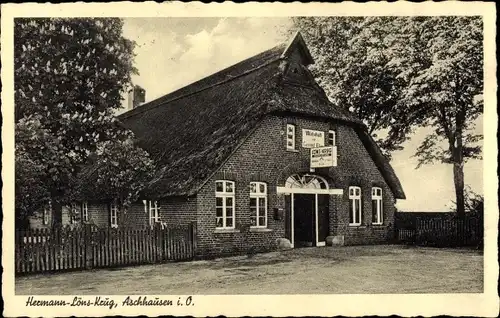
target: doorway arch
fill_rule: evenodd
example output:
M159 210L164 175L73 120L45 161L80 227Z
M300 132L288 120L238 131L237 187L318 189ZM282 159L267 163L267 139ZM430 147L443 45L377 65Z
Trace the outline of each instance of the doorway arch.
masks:
M324 246L326 242L326 238L329 234L330 207L329 200L330 195L343 193L342 189L331 189L327 180L323 177L315 174L305 173L296 173L289 176L285 181L284 187L278 187L277 192L285 195L285 234L294 247L303 246Z
M285 187L288 188L312 189L329 189L329 185L325 178L317 175L307 174L292 174L285 182Z

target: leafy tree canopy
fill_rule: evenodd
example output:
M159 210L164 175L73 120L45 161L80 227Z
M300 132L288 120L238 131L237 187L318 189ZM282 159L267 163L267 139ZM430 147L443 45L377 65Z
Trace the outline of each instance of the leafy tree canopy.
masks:
M78 180L74 196L81 199L96 198L106 199L113 198L118 199L122 205L126 206L137 199L140 193L153 179L155 175L156 169L154 162L146 151L135 146L131 139L125 139L123 140L111 140L99 143L96 152L92 154L89 165L78 175Z
M152 166L147 154L133 146L131 133L121 128L114 116L116 110L121 107L122 94L131 81L131 75L138 72L133 65L135 43L122 36L123 21L116 18L24 18L15 20L14 39L16 150L16 215L22 217L31 214L50 199L55 205L68 203L75 189L83 188L81 174L82 168L89 163L89 155L106 148L110 144L115 144L114 151L116 155L120 150L128 162L121 161L120 171L128 176L132 175L129 169L142 171ZM101 186L117 187L112 178L105 174L110 179L99 182ZM139 161L134 155L140 156ZM105 157L97 155L99 159Z
M464 198L463 164L470 158L481 159L481 134L475 133L475 122L483 110L482 94L483 90L483 39L481 18L472 16L450 17L302 17L294 18L295 27L301 30L310 47L316 63L311 70L334 103L355 113L365 122L371 134L383 132L377 142L388 157L392 151L401 149L403 144L417 127L428 126L435 130L425 138L415 155L421 165L435 162L450 163L454 165L454 178L458 211L463 214Z

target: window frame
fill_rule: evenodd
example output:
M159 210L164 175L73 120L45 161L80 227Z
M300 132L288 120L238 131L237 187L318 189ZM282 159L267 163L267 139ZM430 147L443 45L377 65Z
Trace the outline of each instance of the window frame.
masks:
M157 200L153 201L154 200L147 200L148 208L148 213L149 225L151 226L155 226L153 225L160 222L159 214L159 211L160 207ZM154 216L152 213L154 210ZM154 203L154 206L151 204ZM154 223L153 221L154 219Z
M371 196L372 194L372 224L377 225L382 225L384 220L383 213L383 191L381 187L372 187ZM377 201L376 205L377 209L376 214L375 213L374 215L375 211L373 211L373 201ZM373 216L375 215L376 222L373 221ZM379 190L381 194L377 194L377 190Z
M358 226L362 225L363 208L362 199L362 194L361 187L357 186L349 186L348 190L349 204L349 225L352 226ZM357 201L359 207L359 211L357 214L356 211L355 207ZM351 212L353 217L353 219L352 217L353 222L351 222ZM356 190L358 190L360 194L356 194ZM352 206L351 204L352 201Z
M249 226L252 228L267 228L268 224L268 198L267 185L265 182L256 181L252 181L250 184L250 212L252 208L251 199L255 199L256 204L255 205L256 212L255 219L255 225ZM261 217L259 199L264 199L264 214L263 212L264 220L264 225L259 224L259 220ZM264 190L262 193L259 189L262 184L264 186ZM252 185L255 185L256 192L252 192ZM251 214L249 218L254 218Z
M110 227L113 228L117 228L118 226L118 207L116 202L114 201L110 203L109 211L110 215ZM114 211L114 216L113 214ZM114 223L113 221L114 218Z
M218 230L231 229L235 229L236 218L235 203L235 182L230 180L215 180L215 213L216 229ZM228 217L227 212L228 208L227 201L228 197L232 199L232 203L229 207L232 208L232 216ZM217 216L217 209L222 207L222 217ZM217 183L222 183L222 191L217 191ZM222 198L222 206L217 206L217 198ZM227 226L227 219L232 218L232 226ZM222 226L218 226L218 218L222 218ZM230 192L227 191L228 187L227 186L229 183L232 187L232 191Z
M286 150L291 151L295 151L296 149L296 125L291 123L287 123L286 126L285 138L286 144ZM291 127L292 131L292 135L290 135L289 136L289 132L288 132ZM292 143L292 145L289 145L289 141L293 142ZM289 137L291 136L291 141Z
M327 145L330 146L336 146L336 138L337 140L336 131L334 129L330 129L328 132L327 139Z
M87 201L83 201L81 205L81 209L82 219L83 222L87 222L89 221L88 208L88 203Z

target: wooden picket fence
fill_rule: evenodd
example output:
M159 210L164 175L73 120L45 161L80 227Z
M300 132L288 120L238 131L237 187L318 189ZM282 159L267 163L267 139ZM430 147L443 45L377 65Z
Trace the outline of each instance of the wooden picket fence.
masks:
M15 264L16 274L23 274L112 267L190 260L194 258L196 247L196 224L192 223L188 225L169 228L153 228L137 229L133 228L101 229L87 225L81 228L76 228L37 229L25 231L16 231L15 256Z
M469 217L465 218L417 218L414 226L407 228L396 228L397 240L401 243L415 245L443 247L450 247L471 246L482 247L483 239L483 223L480 218Z

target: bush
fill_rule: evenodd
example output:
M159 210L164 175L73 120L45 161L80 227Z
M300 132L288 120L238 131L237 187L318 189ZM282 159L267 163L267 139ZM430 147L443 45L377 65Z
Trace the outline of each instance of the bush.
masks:
M473 191L470 186L466 186L464 190L465 212L470 216L475 216L482 219L484 215L484 199L483 195L481 195ZM455 205L455 207L452 211L456 212L456 201L452 203Z

